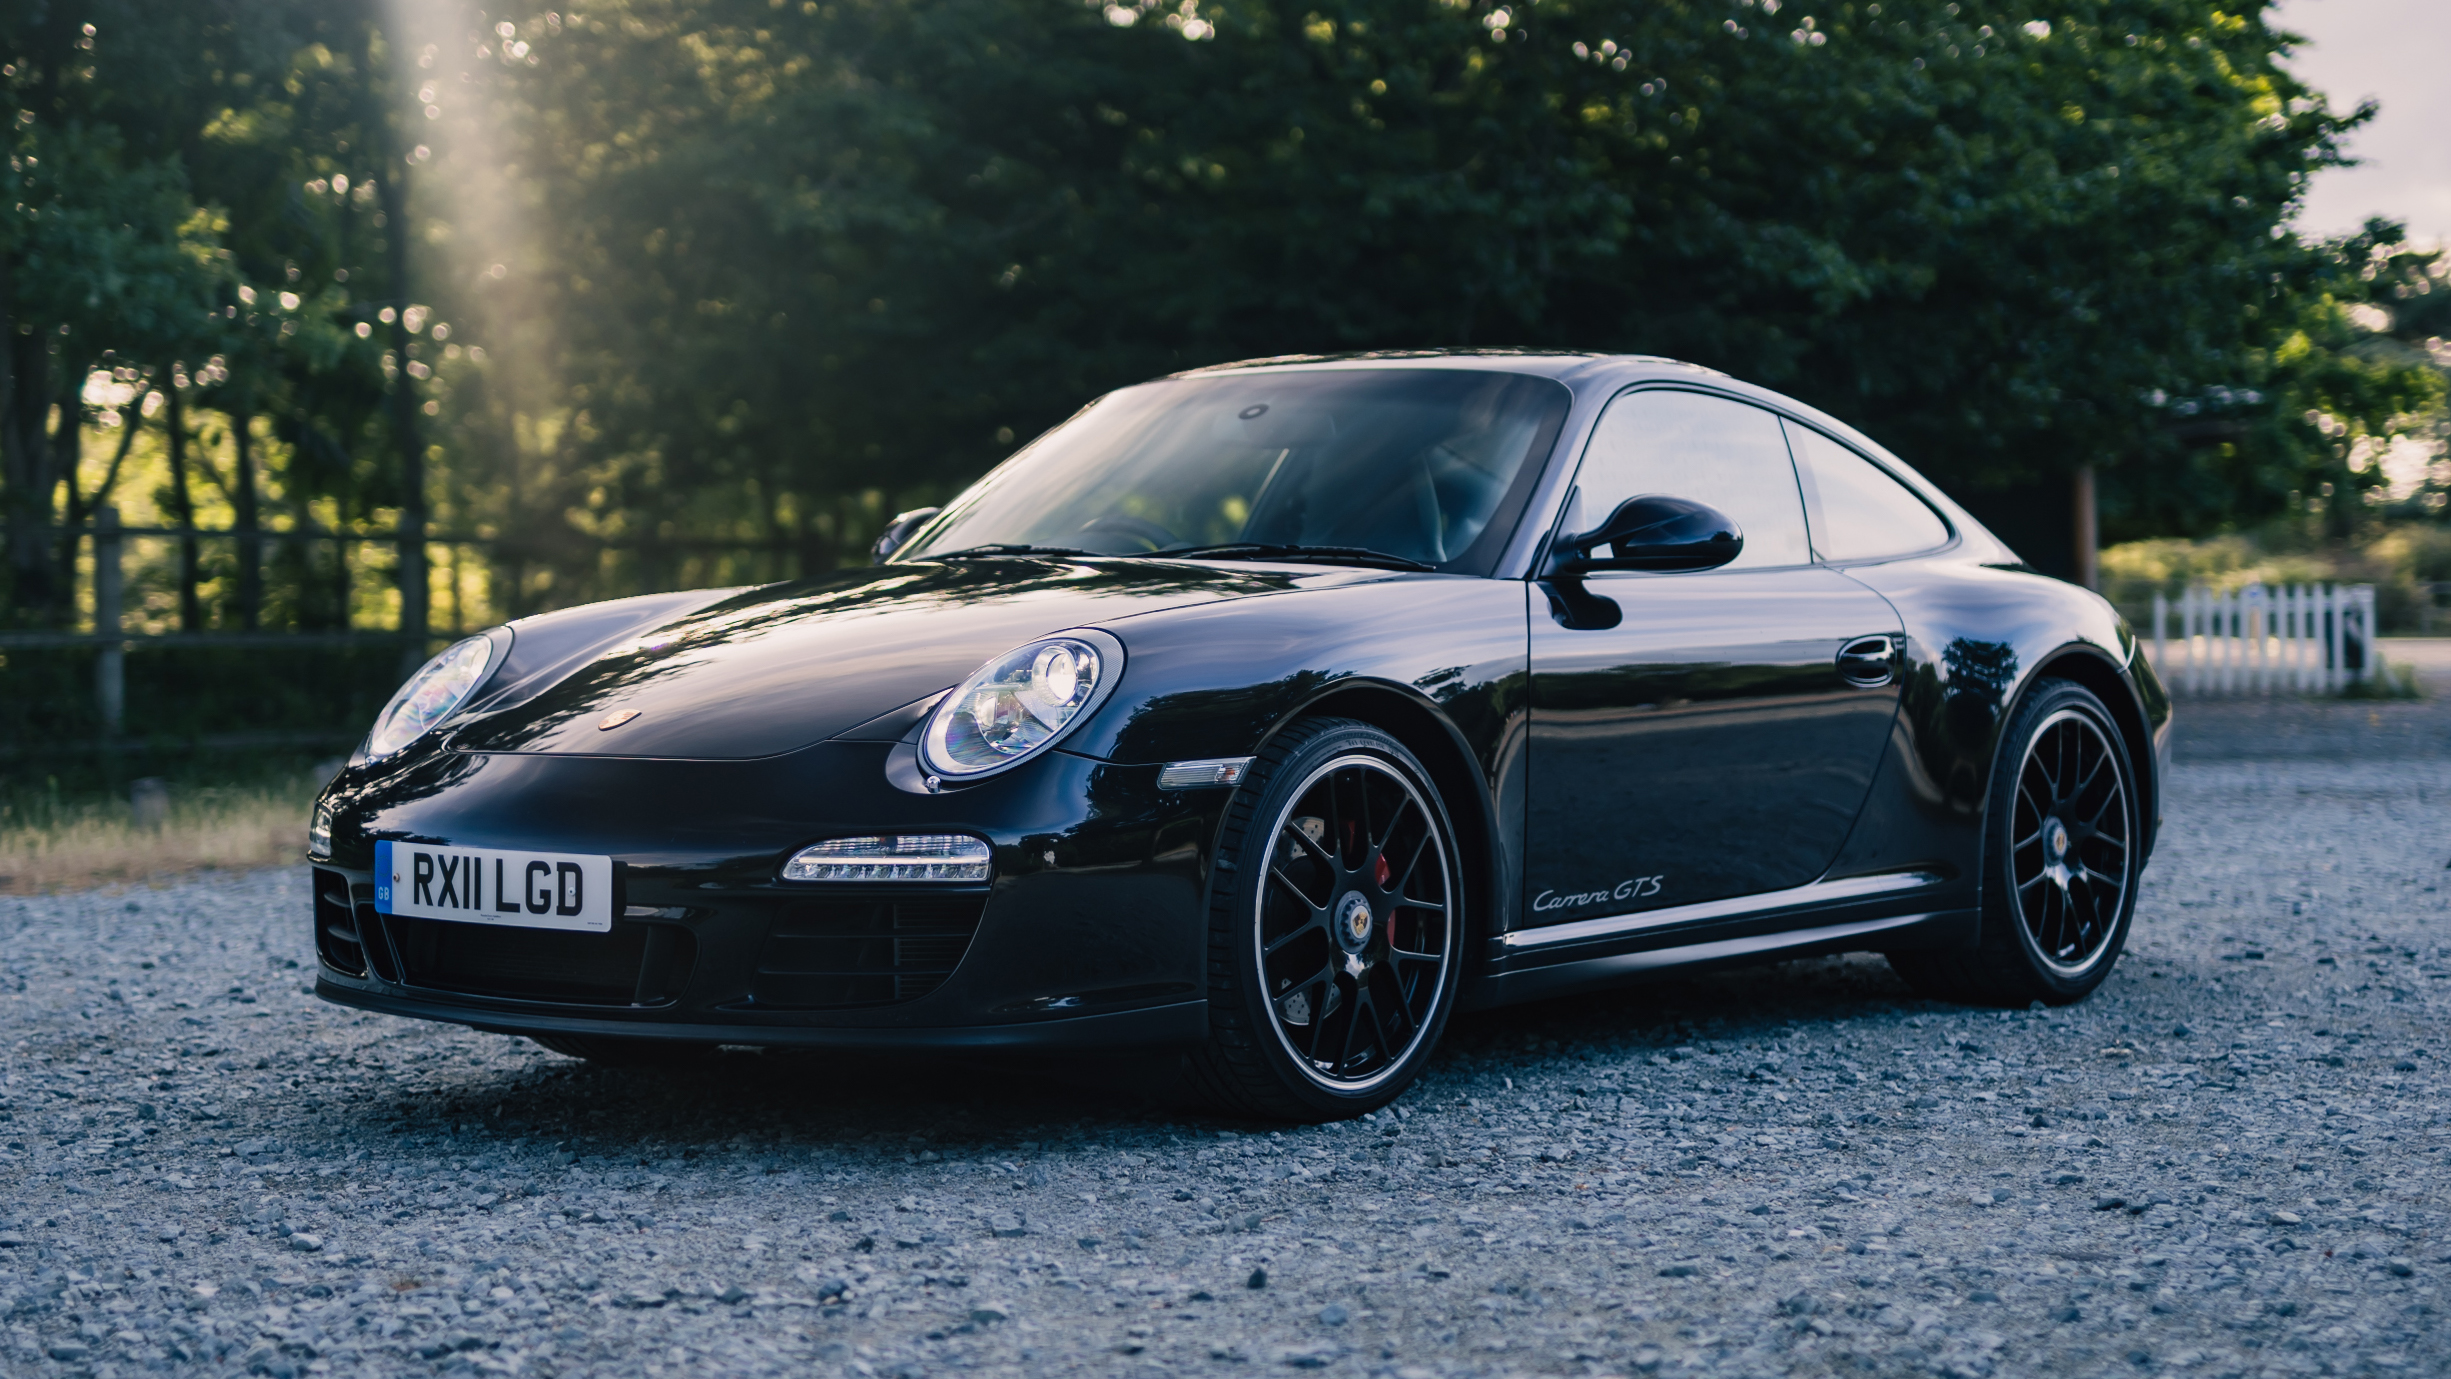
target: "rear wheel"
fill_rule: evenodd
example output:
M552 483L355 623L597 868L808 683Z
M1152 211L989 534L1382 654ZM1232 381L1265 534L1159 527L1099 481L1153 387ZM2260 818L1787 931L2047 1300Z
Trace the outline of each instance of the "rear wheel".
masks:
M2016 712L2007 734L1987 813L1981 943L1973 953L1896 953L1888 961L1918 992L1941 999L1984 1005L2066 1004L2085 998L2106 978L2122 949L2132 920L2139 860L2139 804L2130 754L2099 698L2074 682L2052 679L2038 685Z
M530 1035L532 1041L549 1050L605 1067L649 1067L685 1062L710 1054L715 1046L697 1042L609 1036L553 1035Z
M1447 811L1420 763L1394 737L1359 721L1326 719L1297 724L1263 752L1228 812L1211 900L1209 956L1211 1038L1193 1057L1195 1073L1213 1099L1244 1113L1309 1121L1355 1116L1389 1103L1414 1081L1444 1031L1459 975L1464 920L1459 856Z

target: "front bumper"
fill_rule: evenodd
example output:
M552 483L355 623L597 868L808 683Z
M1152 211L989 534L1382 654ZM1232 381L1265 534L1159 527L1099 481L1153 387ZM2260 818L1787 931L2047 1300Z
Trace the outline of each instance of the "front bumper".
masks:
M1086 1048L1188 1043L1205 1037L1205 877L1226 790L1159 791L1155 766L1117 766L1057 752L972 788L932 795L895 789L883 768L890 743L832 743L760 762L444 754L335 792L335 859L313 865L318 995L337 1004L506 1032L634 1037L760 1045L927 1049ZM373 842L383 838L611 855L616 859L613 932L596 935L405 919L373 911ZM969 831L991 842L994 879L981 886L848 886L777 882L781 858L821 837L896 831Z
M748 1029L737 1023L650 1022L525 1011L485 1013L462 1004L341 984L324 977L318 979L316 995L336 1004L404 1017L462 1024L494 1033L643 1037L685 1042L747 1044L772 1047L921 1052L1074 1051L1091 1052L1193 1044L1208 1037L1207 1002L1203 999L1135 1009L1019 1023L946 1027L758 1026Z

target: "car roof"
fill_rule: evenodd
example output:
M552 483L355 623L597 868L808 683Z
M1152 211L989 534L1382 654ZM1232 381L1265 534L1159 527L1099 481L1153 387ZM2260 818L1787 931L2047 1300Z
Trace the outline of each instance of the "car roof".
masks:
M1177 378L1212 376L1222 373L1402 368L1415 369L1500 369L1555 379L1571 390L1577 421L1563 441L1572 446L1597 410L1622 389L1642 383L1686 383L1754 402L1783 412L1881 460L1964 531L1981 533L2005 558L2014 556L1961 506L1917 470L1851 424L1789 396L1708 367L1659 356L1509 348L1454 348L1315 355L1291 355L1223 363L1167 376ZM1536 507L1553 500L1553 490L1567 481L1554 475L1533 498Z
M1602 375L1611 384L1652 377L1681 377L1734 382L1729 375L1695 364L1657 356L1520 348L1448 348L1278 356L1227 362L1179 372L1169 377L1197 377L1229 372L1415 368L1440 369L1486 369L1492 366L1581 384Z

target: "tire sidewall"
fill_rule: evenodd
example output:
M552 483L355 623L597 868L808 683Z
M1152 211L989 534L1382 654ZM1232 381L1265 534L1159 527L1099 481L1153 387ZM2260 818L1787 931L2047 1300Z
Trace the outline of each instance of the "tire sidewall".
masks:
M1254 780L1246 784L1248 807L1236 809L1223 857L1233 862L1230 883L1214 888L1211 962L1230 974L1230 1001L1257 1058L1265 1064L1282 1091L1317 1119L1358 1116L1393 1101L1415 1081L1442 1039L1458 990L1471 919L1461 850L1448 808L1425 768L1400 742L1380 729L1352 720L1324 720L1295 730L1300 735L1261 756ZM1267 880L1267 854L1274 841L1273 825L1315 768L1331 759L1358 754L1373 756L1402 774L1429 809L1448 856L1450 905L1454 912L1449 931L1450 955L1424 1033L1392 1071L1364 1091L1343 1092L1321 1085L1304 1071L1278 1034L1254 940L1259 899Z
M2136 906L2140 868L2140 798L2131 748L2097 695L2073 681L2053 679L2043 682L2019 706L2004 737L1985 819L1985 946L2014 955L2049 1004L2064 1004L2083 999L2103 982L2122 956ZM2011 852L2016 788L2029 750L2042 725L2065 710L2088 716L2109 746L2127 801L2129 831L2121 905L2100 957L2081 973L2068 976L2047 963L2019 913Z

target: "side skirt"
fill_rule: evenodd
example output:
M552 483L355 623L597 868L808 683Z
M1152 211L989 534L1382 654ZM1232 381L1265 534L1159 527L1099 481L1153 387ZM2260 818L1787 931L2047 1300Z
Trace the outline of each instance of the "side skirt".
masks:
M1733 936L1492 973L1464 993L1464 1009L1482 1009L1622 984L1668 970L1742 965L1865 950L1952 949L1970 944L1978 930L1979 910L1969 908L1930 911Z

